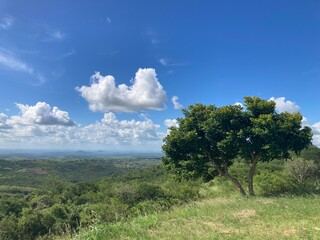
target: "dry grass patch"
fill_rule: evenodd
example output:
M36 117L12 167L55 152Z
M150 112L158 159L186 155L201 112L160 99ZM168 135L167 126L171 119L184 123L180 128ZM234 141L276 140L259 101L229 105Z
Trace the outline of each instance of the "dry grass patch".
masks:
M208 221L204 221L201 223L207 226L211 229L212 229L216 232L218 232L226 234L230 234L235 232L234 229L230 229L230 227L228 227L222 224L217 222Z
M266 205L272 204L275 202L271 199L262 199L258 201L261 202L259 203Z
M256 211L253 209L245 209L247 210L243 210L239 212L232 214L236 217L245 218L250 217L256 215Z
M293 228L287 228L283 230L283 235L286 236L291 236L296 234L297 232L297 230Z

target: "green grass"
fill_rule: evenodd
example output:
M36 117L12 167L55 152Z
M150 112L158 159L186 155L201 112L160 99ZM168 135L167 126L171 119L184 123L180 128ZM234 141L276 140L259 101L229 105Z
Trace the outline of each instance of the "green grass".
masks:
M170 211L137 217L125 222L119 222L111 224L94 226L89 230L83 230L73 239L82 240L131 239L166 239L170 240L179 239L183 240L188 239L232 239L236 240L241 239L320 239L320 196L301 197L249 198L233 197L218 197L204 200L183 206L177 207Z

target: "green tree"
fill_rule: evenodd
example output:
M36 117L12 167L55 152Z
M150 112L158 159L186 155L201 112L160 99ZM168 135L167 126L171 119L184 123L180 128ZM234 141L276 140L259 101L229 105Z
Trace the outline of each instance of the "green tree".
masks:
M244 111L245 118L248 119L247 123L239 133L240 137L248 139L249 144L242 142L240 147L239 156L245 159L250 166L248 174L248 186L249 194L254 196L253 177L255 173L257 164L259 161L268 162L276 158L281 159L286 159L290 157L290 151L294 151L297 155L305 148L311 144L312 137L311 128L301 126L302 117L300 113L287 113L289 112L277 113L275 110L275 102L261 99L257 97L245 97L244 99L246 107L246 111Z
M179 127L170 127L170 133L164 140L163 150L166 156L161 161L170 169L181 175L195 177L212 175L216 172L230 180L239 190L242 195L246 195L246 192L238 179L229 173L229 168L237 157L243 158L250 165L247 177L248 190L250 195L254 197L253 178L258 161L269 161L275 158L288 158L291 150L298 153L309 145L312 138L311 129L307 127L302 128L301 124L302 116L298 113L277 113L275 110L275 102L263 100L257 97L244 97L246 108L244 110L241 106L229 105L218 108L213 105L206 106L201 104L191 105L187 109L183 109L184 118L178 119Z

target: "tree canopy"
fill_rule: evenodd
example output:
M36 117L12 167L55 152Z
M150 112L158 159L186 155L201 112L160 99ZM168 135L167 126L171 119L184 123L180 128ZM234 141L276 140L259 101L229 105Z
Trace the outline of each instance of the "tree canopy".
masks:
M276 158L289 158L291 151L298 153L311 144L312 137L311 128L301 125L302 117L300 113L277 113L275 109L275 102L266 100L256 97L244 97L245 107L237 105L230 105L219 107L212 105L194 104L183 110L184 118L178 119L179 127L171 127L170 132L164 140L163 151L165 152L165 156L162 161L170 169L182 176L193 177L203 177L207 179L217 174L221 175L232 181L239 190L243 196L247 194L241 183L233 176L228 171L229 166L233 163L236 158L242 158L250 165L247 181L249 194L254 196L253 183L253 179L258 161L269 161Z

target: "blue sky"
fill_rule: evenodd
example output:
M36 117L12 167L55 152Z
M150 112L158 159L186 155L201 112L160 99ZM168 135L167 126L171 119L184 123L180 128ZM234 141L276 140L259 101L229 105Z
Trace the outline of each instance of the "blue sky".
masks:
M93 1L79 0L61 1L34 0L29 2L14 0L0 0L0 148L47 149L125 150L160 151L162 139L167 134L167 125L175 125L175 119L182 116L180 108L196 103L223 105L241 103L244 95L276 100L278 111L300 111L305 118L303 123L312 127L314 134L314 143L320 146L320 96L319 92L320 64L320 1L285 0L257 1L216 0L190 1L185 0L167 1Z

